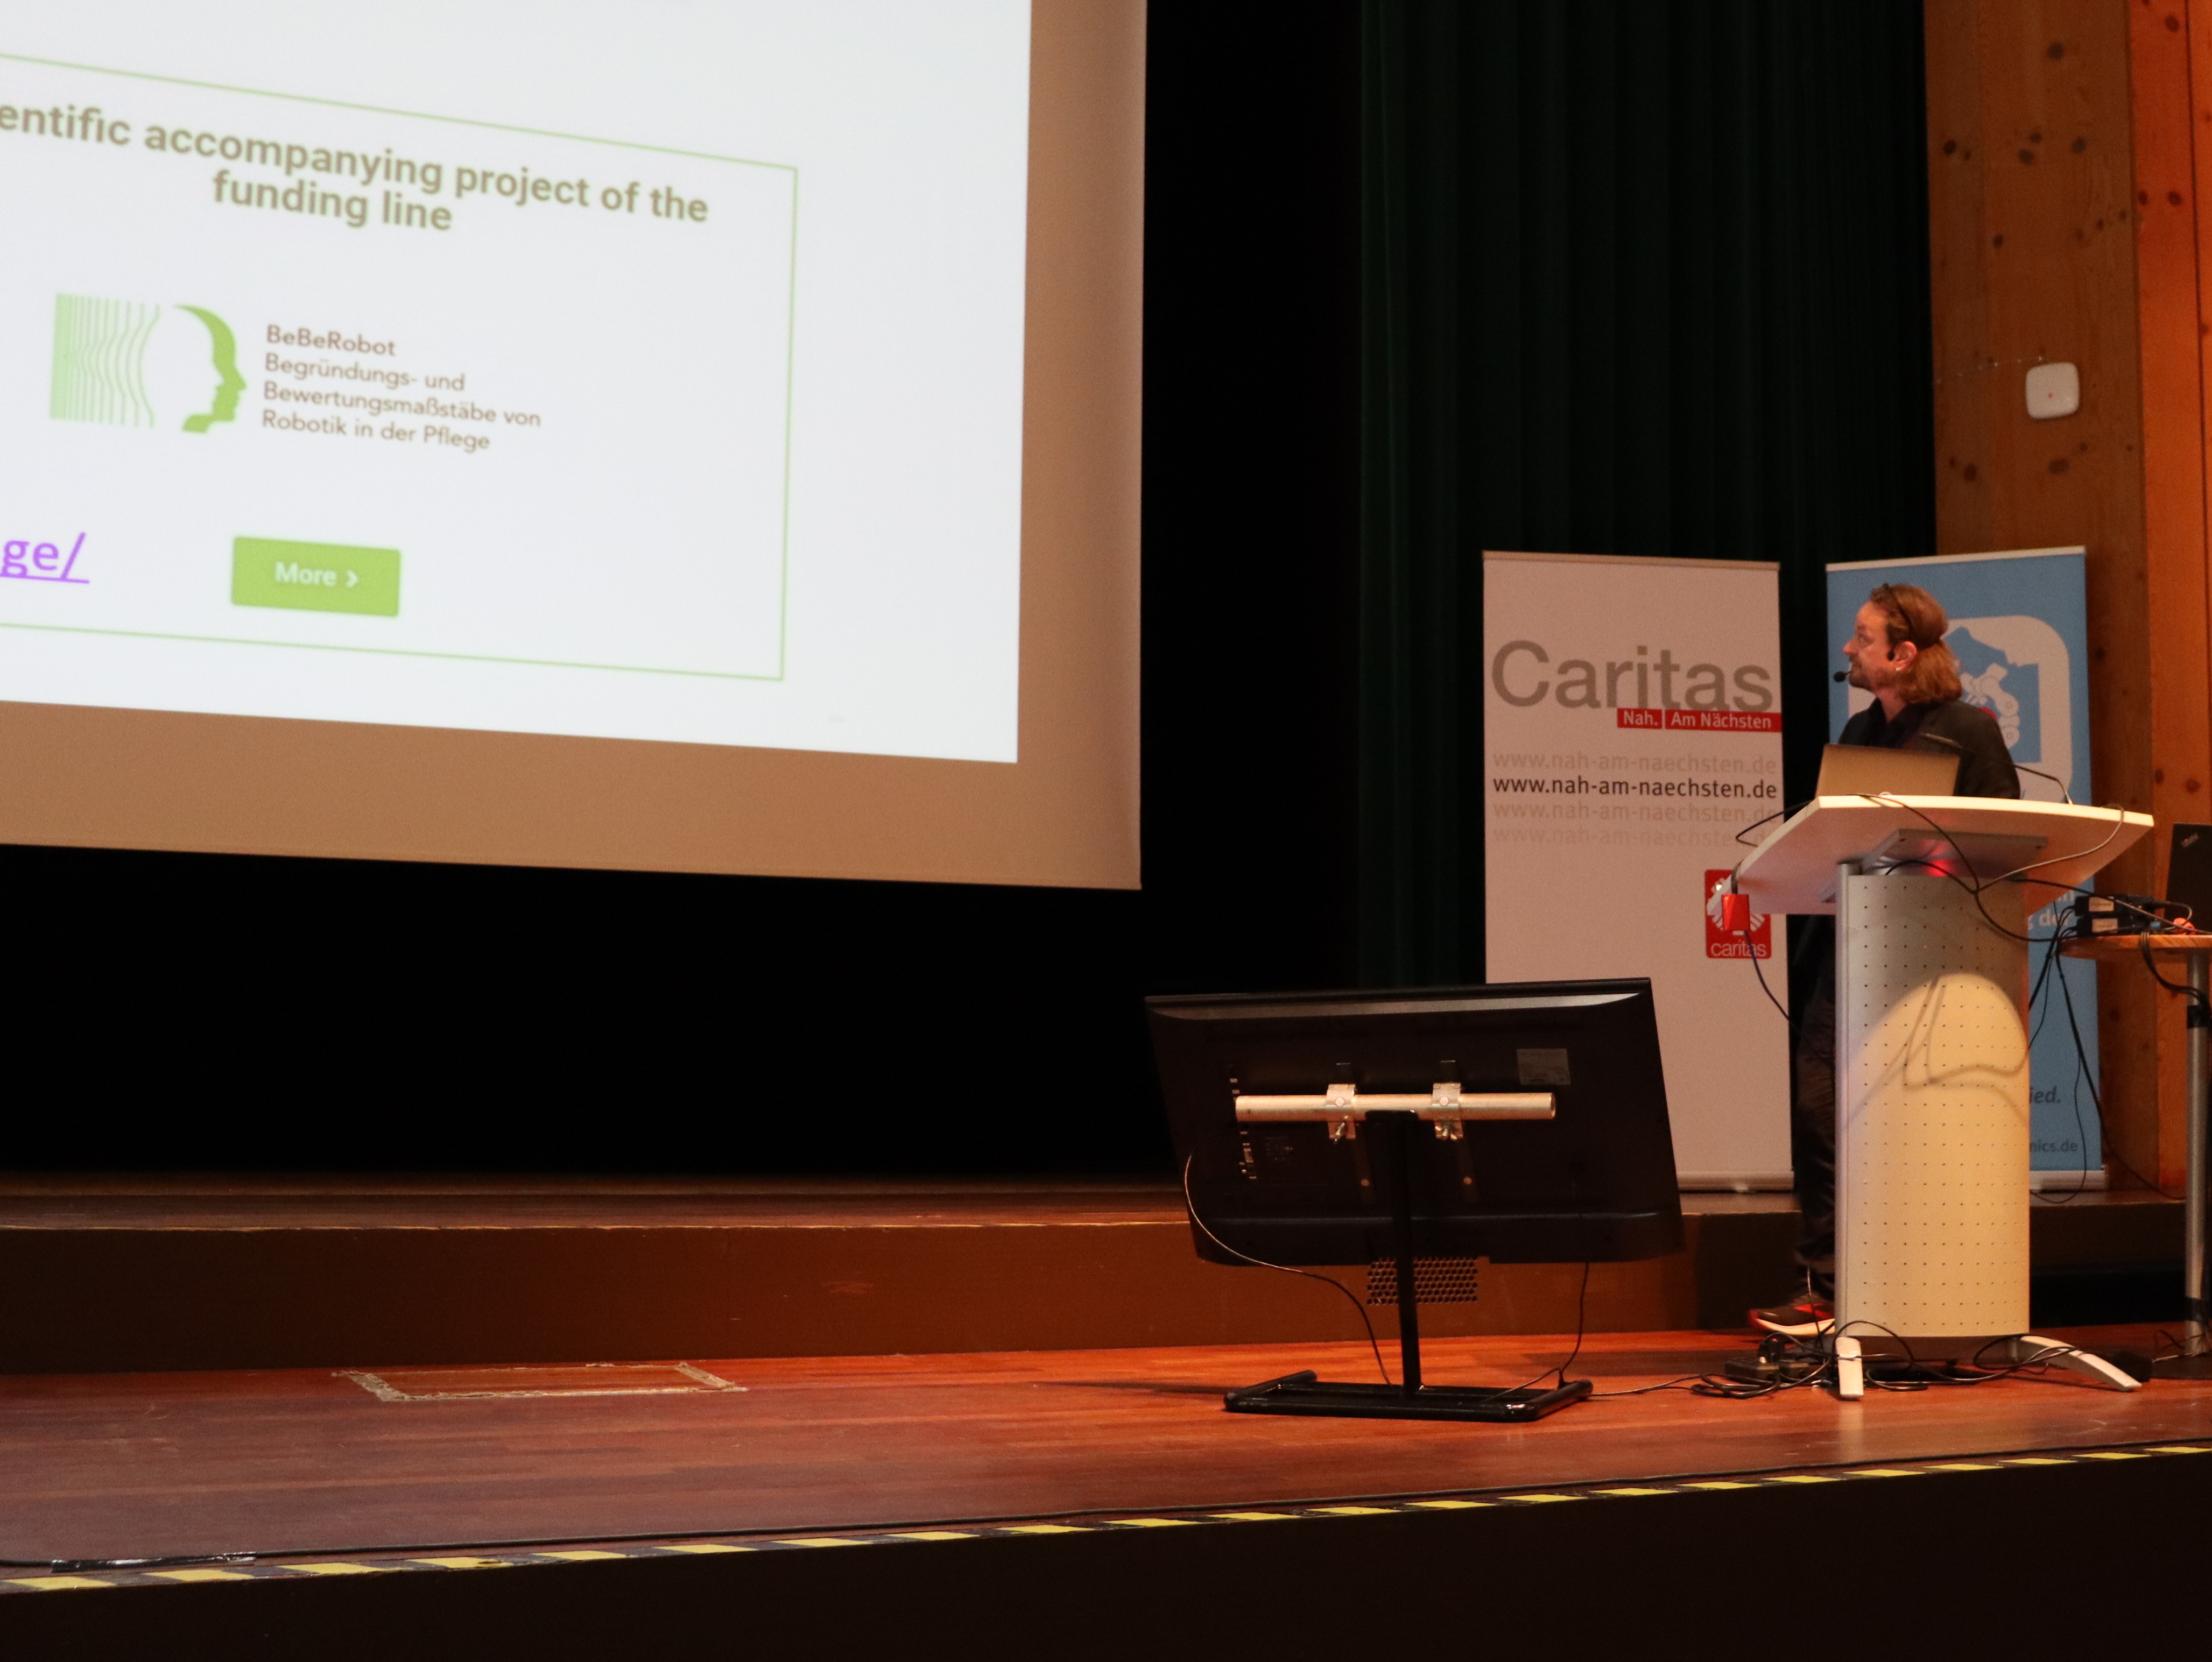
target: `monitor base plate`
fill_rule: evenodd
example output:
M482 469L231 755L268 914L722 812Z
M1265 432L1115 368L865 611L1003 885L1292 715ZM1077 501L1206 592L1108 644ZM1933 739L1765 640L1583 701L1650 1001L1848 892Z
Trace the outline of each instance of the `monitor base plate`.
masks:
M1421 1386L1411 1392L1398 1386L1322 1382L1312 1371L1303 1371L1225 1393L1227 1411L1332 1416L1399 1418L1518 1423L1539 1419L1591 1395L1592 1381L1579 1379L1553 1388Z

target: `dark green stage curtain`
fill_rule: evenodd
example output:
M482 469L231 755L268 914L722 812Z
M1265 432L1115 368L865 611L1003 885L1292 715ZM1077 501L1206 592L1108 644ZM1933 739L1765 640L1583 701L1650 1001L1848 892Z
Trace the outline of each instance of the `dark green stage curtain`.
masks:
M1480 550L1491 549L1769 560L1781 562L1789 799L1804 795L1826 734L1828 661L1822 567L1828 561L1932 552L1934 505L1921 7L1894 0L1364 0L1364 21L1360 956L1364 982L1387 986L1480 979L1483 974Z

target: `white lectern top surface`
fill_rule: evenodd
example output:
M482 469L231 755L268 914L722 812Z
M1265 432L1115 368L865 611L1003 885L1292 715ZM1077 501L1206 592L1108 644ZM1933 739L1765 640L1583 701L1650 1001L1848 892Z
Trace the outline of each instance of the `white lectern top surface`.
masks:
M1738 885L1761 913L1833 913L1838 864L1875 853L1898 832L1932 834L1931 824L1963 839L1996 839L2001 871L2035 862L2027 901L2031 913L2060 890L2081 883L2127 850L2154 826L2152 816L2105 808L1978 798L1881 796L1819 798L1796 811L1736 865ZM2008 841L2012 839L2042 839L2040 850ZM1981 869L1986 859L1975 859L1977 875L1985 880L1997 873Z

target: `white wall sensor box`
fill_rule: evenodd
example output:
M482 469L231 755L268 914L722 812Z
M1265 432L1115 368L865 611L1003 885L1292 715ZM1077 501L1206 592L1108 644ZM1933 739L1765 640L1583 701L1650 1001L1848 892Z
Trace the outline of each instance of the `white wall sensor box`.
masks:
M2026 399L2028 416L2034 419L2045 420L2071 416L2080 409L2080 382L2077 367L2073 362L2044 362L2028 368L2026 378Z

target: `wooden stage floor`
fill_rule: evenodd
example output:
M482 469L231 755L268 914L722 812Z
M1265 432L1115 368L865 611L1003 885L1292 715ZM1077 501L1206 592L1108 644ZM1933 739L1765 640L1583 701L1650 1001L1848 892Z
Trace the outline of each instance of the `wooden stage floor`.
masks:
M755 1535L1328 1503L2148 1444L2212 1437L2212 1382L2160 1380L2130 1395L2030 1376L1842 1403L1811 1389L1741 1403L1668 1392L1595 1400L1526 1428L1230 1416L1220 1406L1222 1390L1313 1365L1330 1378L1374 1379L1374 1361L1363 1346L1294 1345L692 1362L744 1391L392 1400L332 1370L0 1377L0 1557L17 1565L224 1554L279 1556ZM1593 1336L1576 1371L1616 1392L1707 1370L1749 1347L1745 1335L1669 1332ZM1553 1337L1440 1339L1426 1350L1435 1382L1515 1384L1560 1360L1565 1343ZM2068 1337L2148 1349L2148 1331L2103 1329ZM435 1385L386 1370L386 1382L417 1392Z

